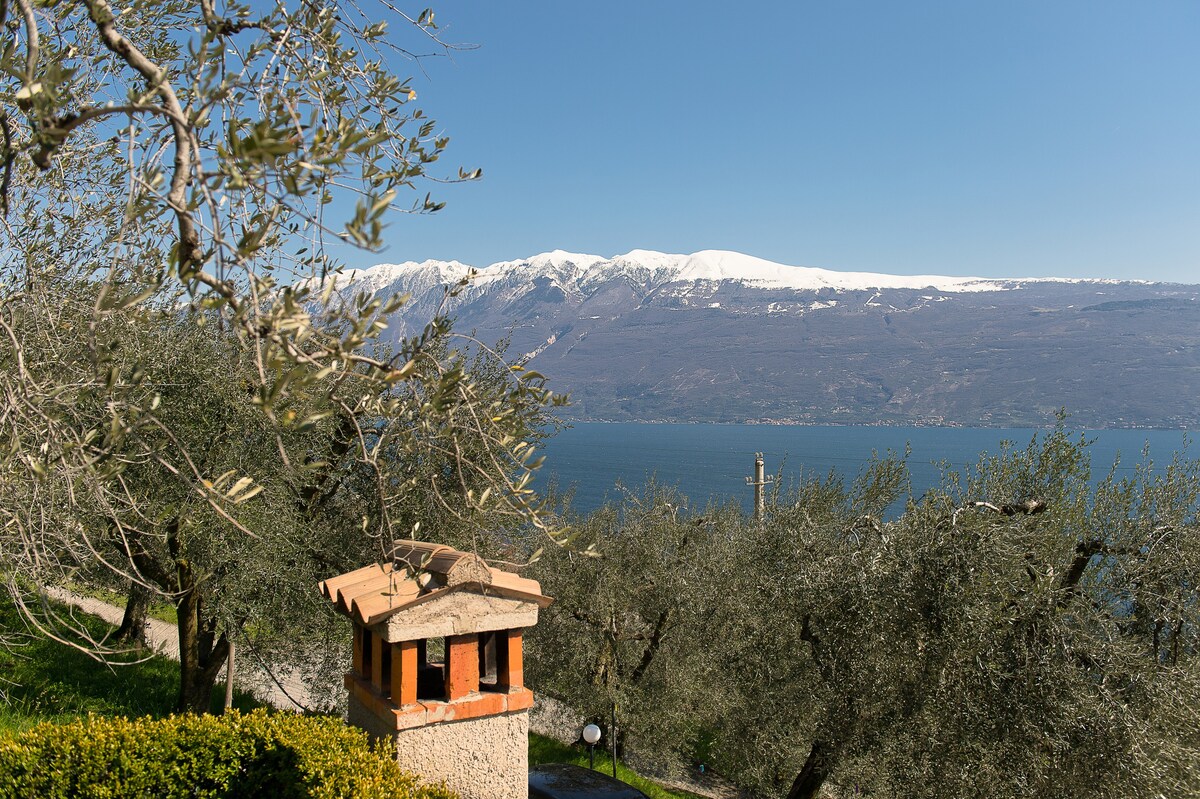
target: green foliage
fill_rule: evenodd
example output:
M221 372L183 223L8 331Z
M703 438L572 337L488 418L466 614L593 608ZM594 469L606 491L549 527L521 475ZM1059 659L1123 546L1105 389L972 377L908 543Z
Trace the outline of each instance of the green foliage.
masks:
M43 721L64 723L85 715L166 716L176 708L179 677L179 664L167 658L138 651L110 655L102 661L79 649L39 635L19 634L14 631L23 629L17 608L5 597L0 599L0 628L9 631L7 645L0 648L0 733L18 731ZM74 618L96 641L104 641L114 631L111 626L96 618L76 612ZM248 694L235 690L234 706L245 711L259 704ZM54 604L54 612L67 617L69 609ZM213 712L219 712L222 697L214 697Z
M406 381L365 404L360 385L327 374L317 396L293 394L276 402L274 421L255 403L255 357L209 318L163 315L108 319L102 330L115 351L109 356L114 372L138 376L119 392L126 406L150 409L133 415L103 447L106 454L82 492L70 469L51 469L33 485L17 480L0 487L5 509L36 508L42 530L32 540L18 536L19 525L0 533L20 581L11 584L31 624L94 649L98 643L70 619L49 611L34 599L37 586L83 583L124 592L132 582L175 604L185 651L179 708L206 709L210 689L224 662L227 642L235 637L252 657L276 667L305 671L316 707L331 706L337 698L321 691L335 685L348 657L348 628L332 615L314 587L321 579L385 557L393 539L435 530L439 541L481 547L480 532L496 538L525 520L498 496L532 496L523 479L542 425L542 394L530 381L517 381L497 352L468 357L448 350L447 329L431 330L420 344L400 346L399 357L416 361ZM94 438L111 435L113 402L75 398L67 418ZM56 352L68 363L87 370L84 347L61 345ZM481 415L507 433L499 440L473 424ZM30 367L38 375L60 368L50 360ZM72 322L86 327L88 315L82 311ZM86 298L85 288L76 288L70 301Z
M340 285L334 243L377 249L389 210L435 211L441 205L427 196L408 206L403 194L433 169L448 142L418 108L406 79L393 73L407 35L424 50L443 48L430 14L408 16L391 4L257 4L137 0L115 9L108 1L13 0L2 4L8 38L0 58L0 310L0 578L33 628L99 650L84 630L39 604L40 589L80 581L116 591L137 585L175 603L181 638L180 708L202 709L229 640L236 637L276 666L308 668L305 654L287 648L289 625L321 626L314 582L386 554L392 540L431 531L469 541L485 530L541 522L529 479L537 464L532 445L552 396L543 379L495 362L482 370L456 349L449 319L437 314L418 336L384 345L387 318L407 301ZM336 644L316 647L322 656L341 654Z
M420 785L415 778L400 771L387 751L369 747L366 735L335 718L272 714L259 710L244 715L234 710L221 716L173 716L163 719L90 718L63 725L42 724L13 738L0 739L0 795L56 798L141 796L222 798L227 797L392 797L396 799L454 799L446 789Z
M1060 426L1023 447L1009 445L965 474L947 474L942 488L908 504L901 518L885 522L880 513L908 490L903 459L877 458L850 486L833 477L802 483L773 497L762 525L744 518L718 525L716 537L694 538L714 517L680 518L636 496L624 509L607 509L578 527L604 558L556 555L542 581L560 601L546 614L549 645L537 646L535 672L588 710L618 697L624 727L638 746L662 755L671 741L704 742L709 763L754 793L814 797L826 787L899 797L1186 797L1200 789L1200 464L1178 457L1163 467L1142 461L1131 477L1093 480L1086 442ZM666 679L640 692L630 677L649 641L658 607L685 609L688 622L664 637L654 660L667 668ZM625 681L587 679L614 651ZM652 522L647 503L672 523ZM585 621L598 610L604 614L598 626Z
M528 753L530 766L553 763L568 763L580 766L588 766L590 761L587 751L578 746L569 746L549 738L532 733L529 737L529 748ZM643 792L651 799L697 799L697 795L684 791L669 789L634 772L618 760L617 767L617 778ZM612 762L609 753L599 745L594 754L595 768L600 772L612 775Z
M627 735L640 741L639 752L655 752L658 761L684 761L691 739L699 732L693 708L706 704L705 691L715 664L706 645L714 598L726 596L715 580L733 537L744 521L740 510L732 505L693 510L678 492L651 483L639 493L627 492L621 505L611 504L582 519L572 519L566 526L572 537L567 547L547 546L531 572L557 601L539 615L539 623L529 634L528 680L539 689L559 698L589 718L606 721L615 702L621 743Z
M1196 788L1194 735L1147 729L1177 706L1194 706L1198 621L1194 580L1200 549L1197 509L1200 471L1181 461L1159 474L1145 466L1131 479L1092 482L1085 441L1074 440L1062 428L982 460L964 480L949 474L944 490L928 495L893 523L845 511L875 505L867 499L892 467L886 461L868 469L867 479L839 498L803 487L775 504L759 534L745 540L741 574L769 563L769 571L741 584L755 613L725 608L722 640L733 640L738 628L749 634L729 650L729 666L753 677L736 686L739 705L767 695L782 714L722 717L719 750L728 763L743 764L750 751L771 753L742 775L753 785L785 787L805 764L831 781L899 796L1069 796L1186 794Z

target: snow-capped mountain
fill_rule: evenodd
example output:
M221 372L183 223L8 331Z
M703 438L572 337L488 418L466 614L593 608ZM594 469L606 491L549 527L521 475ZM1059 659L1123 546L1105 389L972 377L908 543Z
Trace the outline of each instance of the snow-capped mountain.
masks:
M579 418L884 423L1040 424L1065 405L1082 425L1196 426L1200 411L1193 398L1200 394L1200 286L1105 280L886 275L783 265L739 253L709 250L687 255L638 250L611 257L556 251L474 269L457 261L387 264L341 274L339 288L413 296L393 326L396 335L412 334L441 306L449 309L460 332L473 332L484 343L509 338L509 357L523 357L575 400L572 412ZM471 276L467 286L448 300L445 288Z
M858 272L842 272L810 267L788 266L732 251L708 250L686 255L637 250L609 258L557 250L523 259L501 262L475 269L474 283L479 289L496 283L515 282L530 284L539 279L550 279L566 290L569 284L584 289L615 278L629 279L652 289L671 282L714 282L733 281L760 288L817 291L824 289L851 291L875 289L933 289L943 292L981 292L1013 289L1032 283L1116 283L1120 281L1055 278L993 279L928 275L907 276ZM448 283L463 278L474 268L456 261L433 261L381 264L369 269L346 271L344 281L365 283L376 289L398 280L423 284L430 280Z

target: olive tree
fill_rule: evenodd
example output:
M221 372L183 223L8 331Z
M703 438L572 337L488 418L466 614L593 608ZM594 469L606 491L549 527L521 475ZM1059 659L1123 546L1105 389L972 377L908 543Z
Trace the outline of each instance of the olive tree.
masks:
M879 513L893 495L896 463L878 462L848 491L832 481L806 484L773 504L765 523L744 540L739 604L726 605L724 633L736 713L722 713L717 750L739 781L760 791L815 798L825 786L898 796L1185 796L1197 789L1195 721L1198 631L1197 572L1200 469L1180 459L1161 469L1142 463L1133 477L1092 480L1085 442L1072 440L1061 427L1025 448L1008 448L964 475L947 474L946 486L909 505L900 518L886 522Z
M621 498L582 518L569 517L561 524L570 536L570 546L545 548L531 571L556 602L540 614L539 625L530 631L528 672L532 684L607 727L615 712L619 745L658 767L673 767L690 758L708 720L696 711L712 710L707 695L715 681L711 622L717 605L732 599L718 582L725 571L722 565L744 519L740 508L732 504L693 508L682 493L653 483L637 491L623 491Z
M318 675L345 663L345 626L332 617L312 587L321 579L382 557L390 543L377 539L368 520L386 513L406 535L431 530L438 538L466 547L486 545L485 537L511 536L520 520L499 508L481 508L473 495L490 485L463 465L498 455L486 441L464 437L450 422L457 413L509 414L512 433L532 442L543 433L543 395L490 361L444 352L415 374L392 398L410 406L408 415L335 414L307 425L279 429L253 403L253 364L232 336L172 313L106 331L115 363L137 360L141 391L153 395L154 411L105 452L110 477L79 485L53 469L33 483L5 483L6 507L35 509L44 523L36 528L13 524L12 531L35 532L35 540L5 536L11 590L19 598L35 595L42 585L96 584L130 592L130 609L156 595L176 607L181 658L180 708L203 709L233 637L251 657L275 666L306 669L312 685L334 684ZM435 396L446 378L468 386L473 400L444 408L440 424L414 418L422 396ZM24 600L31 619L53 635L81 634L48 606ZM99 430L109 419L107 401L74 404L71 419ZM313 404L295 395L276 406L280 414L308 415ZM378 463L357 446L359 429L368 429L372 445L387 453ZM55 360L29 367L34 374L60 369ZM379 507L379 482L387 484L388 506ZM224 496L219 504L209 501L213 490ZM516 461L500 468L525 468Z
M559 600L545 615L530 644L539 683L589 714L600 715L615 700L632 749L666 760L694 753L749 792L798 799L832 794L916 797L1185 797L1200 789L1200 593L1200 464L1180 457L1161 465L1142 459L1127 477L1115 469L1093 476L1086 442L1060 426L1023 447L1010 445L960 474L947 470L941 487L913 500L904 457L877 457L849 484L835 474L775 492L760 523L738 512L687 514L678 498L652 490L571 524L593 555L552 550L538 566L544 586Z
M390 4L220 4L213 2L0 0L2 104L0 108L0 463L4 544L0 572L29 621L56 635L41 589L102 570L163 594L180 609L203 601L211 612L215 585L261 579L236 564L271 562L268 532L289 525L293 539L354 537L353 556L383 558L391 541L452 518L465 538L503 522L541 524L529 482L540 409L555 401L539 377L491 360L483 371L460 355L447 318L435 316L420 335L388 346L380 338L405 297L375 297L338 284L338 248L378 248L389 211L433 212L441 205L425 193L403 201L435 165L448 142L421 113L409 83L394 70L425 53L445 52L431 12L408 16ZM199 707L228 633L254 611L247 607L192 622L181 613L181 643L190 628L200 648L186 647L183 707ZM459 170L435 179L470 179L478 173ZM319 515L337 507L337 525Z

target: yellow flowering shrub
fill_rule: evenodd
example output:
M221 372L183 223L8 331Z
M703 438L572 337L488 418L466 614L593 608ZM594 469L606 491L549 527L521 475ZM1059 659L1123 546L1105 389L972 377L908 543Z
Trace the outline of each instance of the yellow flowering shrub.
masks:
M458 799L444 787L424 785L415 777L400 770L386 749L371 747L365 734L335 718L300 716L256 710L246 715L233 711L221 716L172 716L164 719L91 717L63 725L44 723L13 737L0 738L0 797L41 797L49 799L149 797L203 799L225 799L259 797L343 799Z

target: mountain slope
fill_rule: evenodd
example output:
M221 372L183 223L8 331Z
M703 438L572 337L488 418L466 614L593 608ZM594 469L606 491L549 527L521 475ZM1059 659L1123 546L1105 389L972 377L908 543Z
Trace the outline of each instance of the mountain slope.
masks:
M559 389L572 393L576 418L637 420L1006 425L1040 424L1065 405L1080 425L1197 427L1200 416L1200 286L1078 279L992 279L852 273L781 265L737 253L714 251L677 255L637 250L610 258L559 251L485 267L449 306L461 332L473 332L487 344L510 335L510 355L523 355ZM406 334L405 319L421 325L445 299L444 286L465 277L470 268L458 262L432 262L376 266L341 278L368 290L414 295L392 331Z

